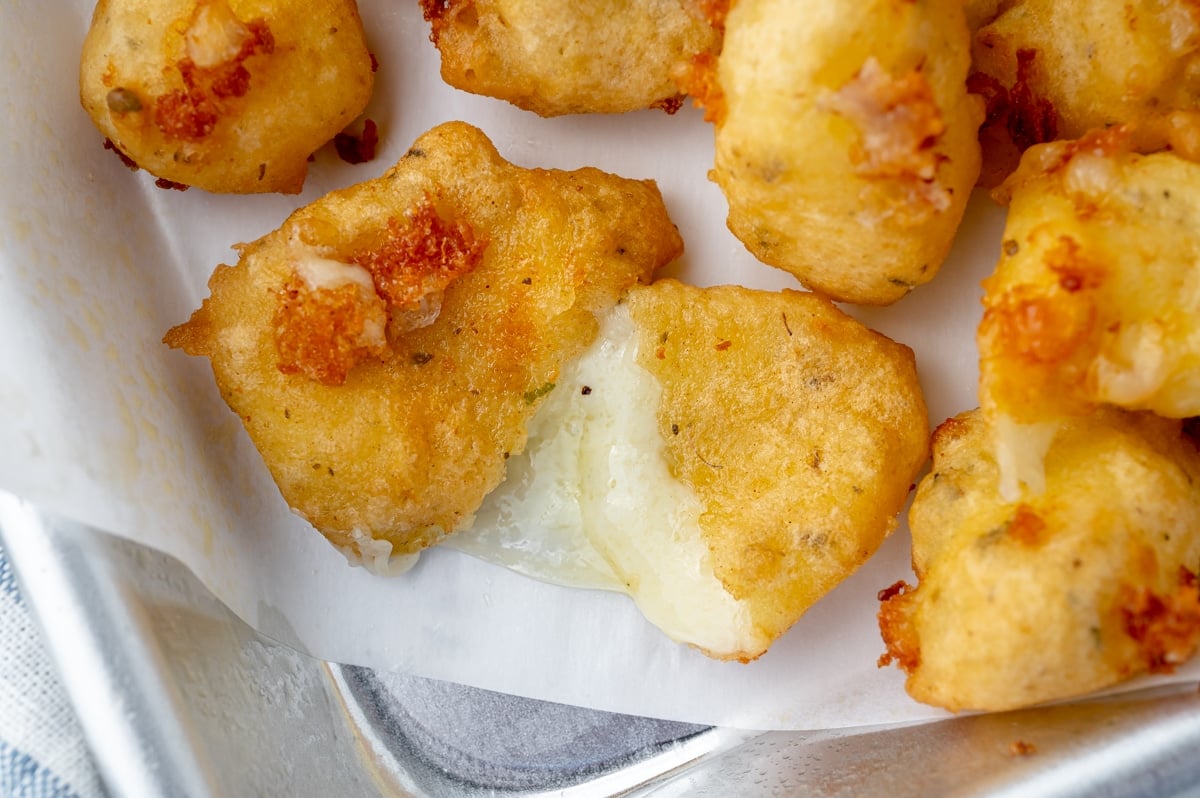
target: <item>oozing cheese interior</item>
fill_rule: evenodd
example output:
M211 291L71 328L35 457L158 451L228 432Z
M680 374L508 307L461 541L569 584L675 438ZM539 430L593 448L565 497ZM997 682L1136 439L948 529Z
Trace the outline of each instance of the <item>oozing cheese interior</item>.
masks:
M565 371L530 423L528 450L510 462L506 481L487 498L471 530L451 536L447 544L522 572L559 584L620 590L631 595L644 615L671 637L718 654L761 649L748 608L728 594L714 574L698 520L704 507L692 489L671 476L656 415L663 391L654 377L637 364L637 334L627 307L618 305L603 322L600 335L588 351Z
M296 272L312 290L337 288L348 283L356 284L365 291L375 294L374 283L370 272L361 266L321 257L307 250L297 249L293 256L293 262Z
M1060 426L1059 421L1050 421L1022 424L1005 414L999 414L996 419L994 430L995 449L999 476L999 493L1004 501L1018 501L1025 492L1031 496L1040 495L1045 489L1044 458Z

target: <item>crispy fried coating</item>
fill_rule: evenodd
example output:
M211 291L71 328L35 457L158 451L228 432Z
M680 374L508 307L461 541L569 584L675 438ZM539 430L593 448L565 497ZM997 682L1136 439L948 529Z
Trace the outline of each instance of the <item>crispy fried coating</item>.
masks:
M420 137L400 162L380 178L331 194L295 212L279 230L241 248L238 266L219 266L209 282L212 294L190 320L167 333L167 344L210 358L221 394L243 422L290 506L337 544L364 556L363 543L374 537L398 553L412 553L470 522L484 496L504 479L506 459L526 446L526 422L553 387L563 365L587 347L599 329L597 319L631 286L680 254L683 245L652 182L626 180L591 169L565 172L520 169L503 160L481 131L462 123L448 123ZM307 301L328 307L300 325L309 338L293 347L287 320L296 285ZM357 296L359 311L345 309Z
M455 88L504 100L544 116L583 113L616 113L655 107L673 111L682 103L670 73L675 64L701 53L711 52L718 46L719 35L698 10L689 8L690 0L587 0L572 3L538 0L420 0L426 17L431 23L431 37L442 57L441 77Z
M1200 642L1200 601L1195 578L1200 560L1200 452L1179 421L1111 408L1063 424L1046 455L1046 490L1022 501L1005 501L998 492L998 467L991 453L988 427L978 410L950 419L935 432L932 472L921 482L910 513L917 588L899 584L881 593L880 626L888 650L880 664L895 661L908 673L907 690L917 700L951 709L1003 710L1082 695L1141 673L1168 671L1192 655Z
M981 360L980 403L1003 448L1029 448L1021 439L1051 434L1050 424L1065 416L1085 414L1102 402L1177 418L1200 415L1200 243L1200 167L1168 152L1145 156L1124 151L1130 142L1119 127L1072 142L1060 142L1031 148L1002 191L1011 198L1001 258L994 274L985 282L984 315L977 335ZM1006 484L1040 485L1034 452L1029 457L1001 455Z
M726 658L753 659L816 602L863 563L893 529L911 484L927 456L928 422L911 350L870 330L818 296L796 292L771 293L735 287L700 289L668 280L631 290L627 301L638 337L637 362L662 385L656 420L671 474L692 491L699 502L698 528L688 533L703 539L709 553L708 567L727 593L745 610L744 650L708 652ZM655 573L636 573L636 581L653 581Z
M748 661L760 655L812 605L868 558L890 531L928 447L928 426L911 350L870 331L822 298L793 291L774 293L736 287L696 288L665 280L636 287L601 320L600 333L589 349L565 367L554 389L530 421L526 453L509 461L508 478L485 499L472 530L447 542L476 553L499 544L504 562L540 578L627 592L647 619L671 638L717 658Z
M127 159L168 182L227 193L300 192L307 172L307 158L361 113L372 93L373 70L355 0L324 0L305 4L275 0L99 0L83 48L80 70L80 100L97 127Z
M944 0L917 3L882 0L851 4L828 2L799 6L779 0L741 0L728 11L723 49L715 64L715 80L700 61L687 81L715 120L716 157L713 175L729 202L728 226L761 261L795 274L806 285L835 299L867 304L888 304L934 276L948 251L979 169L978 131L983 103L965 90L970 41L961 3Z
M965 0L964 5L968 26L972 33L995 19L1003 8L1013 4L1014 0Z
M988 100L987 119L980 133L984 152L983 185L996 185L1017 166L1020 153L1033 144L1059 139L1077 139L1090 130L1121 124L1133 126L1139 150L1148 152L1170 146L1194 160L1200 157L1200 6L1190 0L1090 0L1012 0L994 5L1000 13L975 33L971 86Z

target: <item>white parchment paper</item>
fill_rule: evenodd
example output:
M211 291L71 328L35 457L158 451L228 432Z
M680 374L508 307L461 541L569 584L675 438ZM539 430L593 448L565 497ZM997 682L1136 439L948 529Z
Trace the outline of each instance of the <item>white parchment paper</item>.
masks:
M506 158L522 165L565 168L593 165L625 176L656 179L687 244L687 255L666 273L697 284L738 283L761 288L795 287L792 277L757 263L724 228L725 201L705 176L712 159L712 132L695 110L544 120L503 103L454 91L440 82L437 57L415 1L360 0L362 15L381 69L368 115L379 123L384 142L376 162L349 167L327 151L319 153L302 196L230 197L156 190L149 175L130 173L108 152L78 104L78 53L92 8L86 0L2 1L0 103L0 394L0 487L58 513L166 551L182 560L230 607L263 633L322 658L408 672L521 695L628 713L749 728L812 729L924 720L941 714L906 698L901 673L874 665L883 648L876 626L877 590L910 575L907 531L901 529L866 566L805 616L763 659L748 665L716 662L666 639L621 595L549 586L450 550L432 550L403 578L384 579L352 567L314 531L289 513L238 421L218 398L207 362L169 351L159 339L201 302L213 266L232 259L231 244L255 239L278 226L290 211L330 190L374 177L401 156L413 139L437 123L460 118L483 128ZM933 424L975 404L979 284L997 258L1004 213L981 194L974 198L952 256L937 279L890 309L851 311L868 324L915 348ZM1175 678L1196 678L1196 665Z

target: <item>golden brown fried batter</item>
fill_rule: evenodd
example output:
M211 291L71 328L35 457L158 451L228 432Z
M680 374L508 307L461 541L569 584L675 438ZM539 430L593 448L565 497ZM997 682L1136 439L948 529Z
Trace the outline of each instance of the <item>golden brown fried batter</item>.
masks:
M1032 147L1002 191L1012 198L999 265L985 284L984 315L977 335L981 358L980 403L1001 448L1006 495L1012 496L1017 482L1038 487L1036 454L1028 439L1052 433L1046 425L1106 403L1178 418L1200 415L1200 252L1200 167L1168 152L1146 156L1124 152L1129 143L1119 127L1071 141Z
M712 74L702 59L683 78L716 122L715 177L730 204L728 226L758 259L795 274L806 285L835 299L868 304L889 304L933 277L948 251L979 169L977 131L983 104L965 90L970 41L961 3L944 1L915 3L884 0L853 4L827 2L802 6L776 0L740 0L727 14L723 49Z
M928 423L911 350L868 329L819 297L797 292L769 293L736 287L699 289L668 280L632 290L627 300L638 335L638 362L663 386L657 421L671 474L694 491L702 506L698 530L711 554L711 569L729 595L745 607L760 648L710 653L727 658L753 659L810 607L872 555L894 526L910 487L928 452Z
M1133 127L1138 150L1149 152L1169 146L1192 160L1200 159L1200 35L1200 6L1191 0L1094 0L1082 3L1071 0L1010 0L991 4L1000 13L975 33L971 87L987 99L987 120L980 134L984 152L983 185L996 185L1016 167L1021 152L1032 145L1061 138L1077 139L1090 130L1121 124Z
M530 422L527 453L509 462L508 478L483 503L474 530L450 543L477 552L488 538L529 553L517 569L543 577L628 592L647 619L672 638L720 659L754 660L816 602L871 555L890 531L928 447L927 419L910 349L866 329L825 300L798 292L771 293L738 287L696 288L665 280L634 288L601 321L600 334L588 350L565 367L555 387Z
M1046 455L1046 488L1041 495L1012 503L1000 498L999 477L983 416L975 410L948 421L935 433L933 471L921 482L909 516L918 587L894 586L881 594L880 625L888 651L880 662L896 661L908 674L907 689L915 699L949 709L1002 710L1081 695L1145 672L1169 670L1192 655L1200 642L1200 607L1195 578L1200 562L1200 453L1179 422L1147 414L1106 409L1064 424Z
M315 287L304 277L294 273L278 292L278 302L273 319L274 337L279 369L283 374L300 374L327 385L342 385L355 364L370 356L383 357L387 351L384 333L387 322L387 306L371 287L350 280L331 287Z
M359 114L371 95L373 67L354 0L327 0L303 4L273 0L99 0L84 44L80 70L81 102L99 129L125 157L168 183L194 186L217 193L298 192L306 177L308 157Z
M394 552L414 552L470 522L483 497L503 479L506 459L526 446L525 424L554 384L563 365L587 347L598 330L597 319L631 286L679 255L683 246L653 183L626 180L591 169L563 172L520 169L503 160L480 130L452 122L422 135L399 163L380 178L324 197L293 214L280 229L241 249L237 267L219 266L210 282L212 294L188 322L168 332L167 344L210 358L221 394L242 420L289 504L335 543L360 553L367 536L389 543Z
M1003 9L1020 0L965 0L964 6L968 25L972 32L995 19Z
M583 113L616 113L659 106L673 112L682 102L670 74L675 63L716 48L720 37L699 11L689 8L690 0L586 0L569 4L547 0L420 0L431 27L431 38L442 55L441 77L450 85L473 93L499 98L544 116Z

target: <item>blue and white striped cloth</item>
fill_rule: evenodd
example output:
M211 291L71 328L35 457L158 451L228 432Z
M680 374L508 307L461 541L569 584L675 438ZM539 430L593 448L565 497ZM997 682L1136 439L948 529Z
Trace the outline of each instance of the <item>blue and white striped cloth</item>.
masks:
M0 547L0 798L99 798L105 794L75 716L19 590L8 562Z

